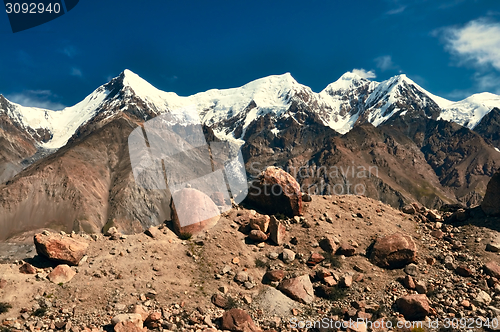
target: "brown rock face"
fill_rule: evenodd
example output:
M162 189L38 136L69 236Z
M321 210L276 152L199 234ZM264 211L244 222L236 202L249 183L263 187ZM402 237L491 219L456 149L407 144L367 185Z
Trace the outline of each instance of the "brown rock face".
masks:
M281 282L279 288L284 294L297 301L306 304L312 303L314 300L314 292L312 284L309 275L305 275L294 278L288 279Z
M493 176L489 182L487 188L485 196L481 205L482 210L488 215L496 216L500 214L500 170L493 175Z
M270 217L267 215L259 215L252 217L250 220L250 227L255 230L259 230L265 233L269 230L268 229L270 221Z
M428 315L432 313L433 311L430 306L429 301L426 295L422 294L413 294L411 295L403 296L396 301L396 305L398 306L398 311L403 314L406 320L416 321L417 320L422 320Z
M252 204L270 214L282 213L290 217L302 214L302 196L299 185L293 177L282 169L273 166L268 168L260 175L258 180L253 182L249 189L247 201Z
M37 253L54 261L74 266L77 265L86 253L88 247L88 243L76 240L72 238L49 234L50 235L36 234L34 237L34 241Z
M53 271L49 273L48 277L50 281L57 284L69 282L76 274L76 272L71 269L68 265L64 264L62 265L58 265Z
M417 256L417 246L410 236L400 233L396 233L391 235L382 237L377 239L374 245L369 259L375 264L381 267L388 268L400 268L410 263L416 262Z
M225 312L222 317L221 326L222 330L226 330L240 332L254 332L261 331L255 325L252 319L248 313L244 310L235 308Z
M221 216L218 208L212 200L205 194L198 190L190 188L184 188L174 193L171 205L172 213L172 218L175 231L178 235L182 233L188 233L195 234L211 228L216 225Z

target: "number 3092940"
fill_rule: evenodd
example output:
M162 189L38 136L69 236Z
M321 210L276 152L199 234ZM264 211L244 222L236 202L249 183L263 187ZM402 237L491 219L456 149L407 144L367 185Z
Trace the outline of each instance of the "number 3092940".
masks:
M61 10L61 5L58 3L53 3L55 4L49 3L47 6L43 3L6 3L6 11L8 15L12 13L17 14L23 13L21 14L35 14L50 13L54 13L58 14Z

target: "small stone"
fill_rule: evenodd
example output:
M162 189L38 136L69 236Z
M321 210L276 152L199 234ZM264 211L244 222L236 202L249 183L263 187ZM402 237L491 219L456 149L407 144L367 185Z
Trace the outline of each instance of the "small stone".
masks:
M249 276L246 271L241 271L237 273L235 277L235 281L242 283L248 281L249 277Z
M289 249L284 249L282 255L282 260L286 263L290 263L294 261L295 259L296 253Z
M58 284L62 283L66 283L70 281L76 274L76 272L67 265L63 264L64 265L58 265L53 271L49 273L48 278L51 282Z
M412 263L410 263L404 268L404 272L408 274L409 275L413 276L417 276L418 274L418 268L416 264Z

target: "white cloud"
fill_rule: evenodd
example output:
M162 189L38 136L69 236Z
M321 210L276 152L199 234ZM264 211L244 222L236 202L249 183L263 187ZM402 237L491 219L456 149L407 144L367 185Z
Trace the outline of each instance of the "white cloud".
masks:
M49 90L28 90L21 93L10 94L5 96L8 100L21 105L28 107L35 107L53 110L60 110L64 108L64 105L50 99L57 99L57 95L55 95Z
M392 62L392 57L389 55L383 55L385 56L380 56L374 59L375 62L377 67L378 68L382 71L390 70L391 69L395 69L396 67L393 61Z
M65 47L60 51L64 54L70 58L73 58L76 54L77 56L78 52L77 49L73 46L71 45L69 45Z
M71 74L73 76L82 77L83 75L82 71L78 68L74 67L72 68L71 69L70 75Z
M444 39L448 50L453 54L457 56L461 64L470 64L477 67L487 67L491 66L497 70L500 70L500 23L494 22L481 18L470 22L462 27L452 27L444 29Z
M353 69L352 72L353 74L358 75L362 77L367 79L376 78L376 74L372 71L367 71L364 69Z
M404 5L388 11L385 13L388 15L393 15L402 13L407 7L408 6Z

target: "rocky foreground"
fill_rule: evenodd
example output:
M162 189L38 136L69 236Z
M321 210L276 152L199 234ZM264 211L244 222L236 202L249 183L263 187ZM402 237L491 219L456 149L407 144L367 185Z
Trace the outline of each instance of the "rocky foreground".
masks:
M303 202L303 216L291 218L262 215L238 206L222 216L216 226L193 237L181 239L166 225L152 228L142 234L127 236L112 228L106 235L68 234L47 230L35 236L37 256L0 265L0 317L4 331L146 331L216 331L305 330L299 323L327 318L335 322L364 319L366 323L339 330L368 331L378 319L380 328L372 331L396 330L397 321L430 321L457 318L473 319L483 325L482 330L500 316L500 239L498 231L499 218L486 217L479 207L469 210L450 207L450 212L439 212L412 204L399 211L372 199L359 196L313 196L311 202ZM468 330L457 326L456 331ZM335 327L321 330L336 331Z

